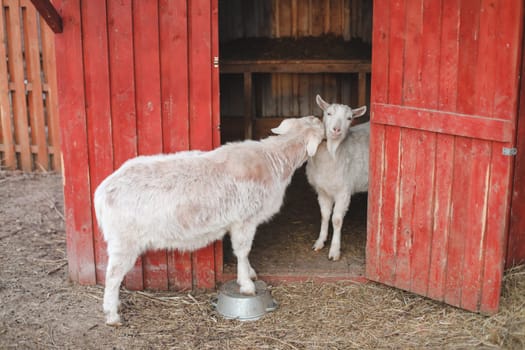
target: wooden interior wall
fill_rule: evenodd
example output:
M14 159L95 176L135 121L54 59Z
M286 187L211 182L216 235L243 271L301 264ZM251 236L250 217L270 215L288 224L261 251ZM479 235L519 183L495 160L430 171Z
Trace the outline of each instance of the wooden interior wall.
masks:
M317 36L328 34L340 36L347 40L358 38L367 43L371 43L372 7L372 0L258 0L254 1L232 0L219 0L219 41L224 42L240 38L259 37L267 37L271 38ZM290 117L308 115L320 115L322 111L315 105L315 96L318 92L328 101L339 102L355 106L357 100L355 92L357 88L356 78L349 75L319 74L261 74L254 78L255 96L256 100L254 106L257 117ZM241 76L223 75L221 79L221 117L238 117L243 115L242 97L243 93Z
M220 41L228 41L240 38L253 37L287 37L316 36L327 34L342 35L346 41L352 38L362 38L366 43L371 43L372 25L372 0L254 0L250 1L240 0L219 0L219 35Z

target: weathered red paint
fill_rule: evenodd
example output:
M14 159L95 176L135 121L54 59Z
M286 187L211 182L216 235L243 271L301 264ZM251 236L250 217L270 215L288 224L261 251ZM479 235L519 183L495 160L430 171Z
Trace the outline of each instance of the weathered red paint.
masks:
M109 69L109 56L106 49L108 44L107 35L106 8L97 2L81 2L82 22L82 43L84 52L97 53L93 55L85 55L84 60L84 71L90 73L84 74L85 84L87 123L87 133L90 164L98 164L89 167L90 183L90 192L92 197L96 188L107 176L113 172L113 157L111 115L111 101ZM105 276L105 268L107 264L107 258L105 242L96 222L93 207L92 210L94 250L97 282L103 281Z
M68 118L60 118L61 124L61 144L63 157L64 195L67 251L69 267L69 278L82 284L96 284L93 243L93 230L91 214L90 183L89 171L85 96L84 85L84 73L81 31L80 0L62 0L55 4L60 8L64 24L69 30L62 33L56 43L57 82L59 99L59 114Z
M497 312L504 260L513 158L502 155L502 147L511 147L514 142L522 26L523 3L517 0L508 2L415 0L391 1L388 9L379 1L375 2L373 47L371 119L372 123L367 256L366 274L369 278L440 300L470 310L491 313ZM496 25L500 18L506 18L504 26Z
M189 64L189 70L191 77L189 88L190 147L194 149L209 150L213 148L212 87L212 76L213 72L211 47L212 43L212 9L210 1L200 0L190 0L188 4L188 16L191 20L188 28ZM198 288L211 288L215 286L215 248L211 245L193 253L194 279L194 286Z
M525 66L524 51L522 50L521 76L522 78L520 85L520 100L519 104L517 133L516 137L517 141L516 146L519 151L515 157L515 168L514 175L510 221L509 236L507 251L506 267L508 268L525 263L525 215L522 214L525 213L525 157L525 143L525 83L523 77L525 77ZM521 40L525 43L525 35Z
M128 159L138 155L194 149L209 150L219 145L218 69L212 67L212 55L218 56L217 1L196 0L178 1L139 1L135 0L96 2L84 0L65 0L54 3L64 19L64 33L56 36L61 123L63 138L67 240L71 278L82 283L103 283L107 258L103 238L96 228L96 220L91 201L94 190L103 179ZM222 274L222 245L218 243L193 254L161 251L148 252L141 257L126 277L125 284L128 289L165 289L214 288L217 274Z

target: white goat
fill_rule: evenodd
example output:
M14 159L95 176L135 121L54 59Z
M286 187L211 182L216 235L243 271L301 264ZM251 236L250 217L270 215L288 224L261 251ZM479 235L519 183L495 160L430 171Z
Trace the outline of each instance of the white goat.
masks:
M226 232L230 232L233 250L238 260L237 279L241 293L254 295L256 273L249 263L248 258L256 228L261 223L270 219L281 207L285 191L295 170L305 162L308 156L313 156L324 137L324 129L321 121L313 116L294 119L286 119L272 131L276 134L260 141L247 141L228 144L208 152L192 151L166 155L142 156L129 160L99 185L95 192L94 201L97 220L107 242L108 262L106 276L103 307L108 325L119 325L118 305L120 285L125 275L133 266L138 256L147 250L172 249L191 251L201 248L223 237Z
M333 209L332 221L333 229L333 235L328 257L336 262L340 257L341 229L344 217L350 204L351 197L354 193L368 191L369 141L370 123L366 123L350 128L353 119L364 115L366 111L366 106L354 109L342 104L328 104L318 94L315 101L323 111L323 121L327 138L327 142L320 145L315 156L309 159L306 168L307 179L317 192L322 219L319 237L313 246L314 251L318 251L322 249L327 238L329 219Z

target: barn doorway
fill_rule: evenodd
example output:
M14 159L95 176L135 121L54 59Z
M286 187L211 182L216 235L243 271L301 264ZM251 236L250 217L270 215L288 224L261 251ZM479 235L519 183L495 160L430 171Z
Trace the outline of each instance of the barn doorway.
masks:
M321 116L321 111L315 103L315 94L321 94L326 101L348 104L353 107L365 104L369 107L372 16L372 0L313 0L304 2L295 0L272 0L248 2L240 0L219 0L219 10L221 143L246 139L260 139L270 134L269 130L285 118L309 115ZM296 172L287 191L281 211L269 222L258 227L250 256L250 261L262 279L359 279L364 276L367 214L367 193L357 194L353 198L342 229L341 260L334 262L327 259L331 235L321 252L313 252L312 246L318 236L320 225L320 214L315 192L308 184L303 167ZM236 274L236 261L227 237L224 243L224 273L226 280Z

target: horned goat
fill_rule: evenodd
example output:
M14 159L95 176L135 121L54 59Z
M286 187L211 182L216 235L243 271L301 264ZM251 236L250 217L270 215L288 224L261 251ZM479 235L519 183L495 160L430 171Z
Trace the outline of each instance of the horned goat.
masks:
M368 109L364 106L354 109L342 104L328 104L318 94L315 101L323 111L323 120L327 141L322 143L314 157L309 159L306 168L307 179L317 193L322 218L321 223L320 234L312 248L316 251L321 251L327 238L329 222L332 213L333 235L328 257L335 261L340 259L341 229L344 217L350 204L351 196L355 193L368 191L369 146L370 122L351 127L353 119L364 115Z
M248 257L257 226L272 217L281 207L285 191L296 169L306 162L308 156L313 156L324 137L324 129L321 121L313 116L283 120L280 125L272 130L278 136L271 136L260 141L247 141L227 144L209 152L193 151L181 152L170 155L140 156L129 160L100 184L94 193L94 205L99 226L107 243L108 262L106 274L103 307L108 325L120 325L118 310L120 284L139 256L147 250L170 249L193 251L220 239L229 231L231 238L233 250L238 260L237 279L242 294L254 294L256 273L249 263Z

